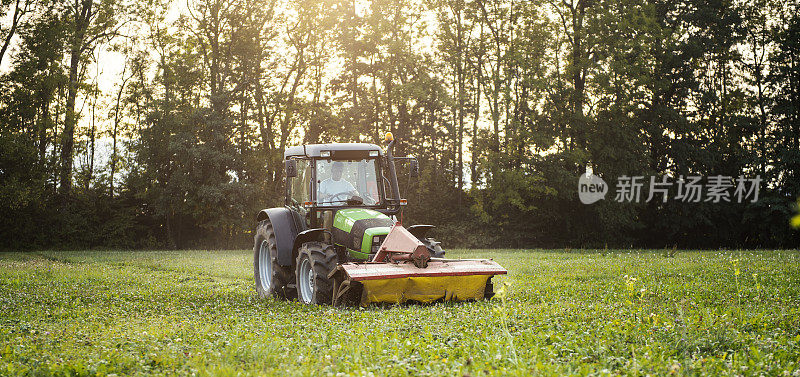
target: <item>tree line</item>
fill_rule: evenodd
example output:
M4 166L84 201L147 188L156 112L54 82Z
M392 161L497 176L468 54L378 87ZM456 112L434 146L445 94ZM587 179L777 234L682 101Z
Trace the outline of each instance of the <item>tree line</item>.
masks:
M390 130L398 141L396 155L414 155L420 160L420 178L410 179L404 166L399 167L401 191L409 200L403 221L437 224L436 236L450 247L798 247L800 235L788 225L800 190L800 13L794 0L341 0L125 0L2 0L0 8L6 15L0 35L0 214L0 238L5 248L90 247L135 248L246 247L251 241L256 211L283 203L282 151L292 144L327 142L377 142ZM589 170L613 186L622 176L683 177L761 177L759 200L752 202L614 201L612 195L589 206L578 201L578 177ZM99 72L106 67L117 75L110 80Z

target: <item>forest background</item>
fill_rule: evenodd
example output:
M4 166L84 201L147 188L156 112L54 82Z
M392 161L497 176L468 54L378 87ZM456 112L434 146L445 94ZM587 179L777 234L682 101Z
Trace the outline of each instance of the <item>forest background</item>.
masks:
M329 142L379 142L389 130L398 141L396 155L414 155L420 160L420 178L408 180L406 167L399 168L401 191L409 201L404 222L437 224L436 236L449 247L590 247L775 248L800 246L800 232L789 226L800 190L800 19L797 1L773 0L563 0L559 1L483 0L194 0L170 2L162 0L1 0L0 44L0 248L237 248L250 246L258 210L283 204L282 151L291 144ZM761 177L758 201L675 201L677 187L671 187L671 200L614 201L613 194L589 206L578 201L578 177L588 169L614 187L620 176L639 176L675 179L692 176Z

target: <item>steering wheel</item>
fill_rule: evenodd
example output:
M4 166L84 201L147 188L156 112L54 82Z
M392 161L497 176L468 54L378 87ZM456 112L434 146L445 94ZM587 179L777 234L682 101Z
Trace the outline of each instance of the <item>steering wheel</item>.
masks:
M346 202L350 197L349 193L345 192L341 192L332 196L326 200L321 202L324 203L345 202ZM344 198L342 199L336 199L340 197Z

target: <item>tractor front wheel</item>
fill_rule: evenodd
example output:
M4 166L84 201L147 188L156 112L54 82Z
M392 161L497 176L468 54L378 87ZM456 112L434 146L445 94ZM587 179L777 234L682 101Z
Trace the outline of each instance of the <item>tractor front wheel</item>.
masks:
M259 222L256 232L254 241L254 274L256 290L260 297L265 298L271 296L281 299L291 300L295 298L297 294L295 288L290 286L294 281L293 271L291 267L287 266L282 266L278 263L276 241L274 230L271 223L266 220Z
M298 297L301 302L307 304L332 304L333 284L333 279L328 277L331 271L335 269L338 262L338 258L333 246L320 242L306 242L299 248L295 272Z

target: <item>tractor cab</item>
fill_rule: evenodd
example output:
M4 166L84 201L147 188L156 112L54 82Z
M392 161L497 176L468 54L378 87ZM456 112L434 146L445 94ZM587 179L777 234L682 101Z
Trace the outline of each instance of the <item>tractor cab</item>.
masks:
M301 215L306 227L313 228L331 224L325 224L326 216L330 219L339 209L354 208L372 209L388 216L396 214L405 201L399 199L399 195L392 195L391 184L397 180L393 170L388 168L388 161L380 147L374 144L358 143L339 143L335 144L318 144L290 147L284 154L286 182L285 205ZM416 167L416 160L412 160L412 167Z

